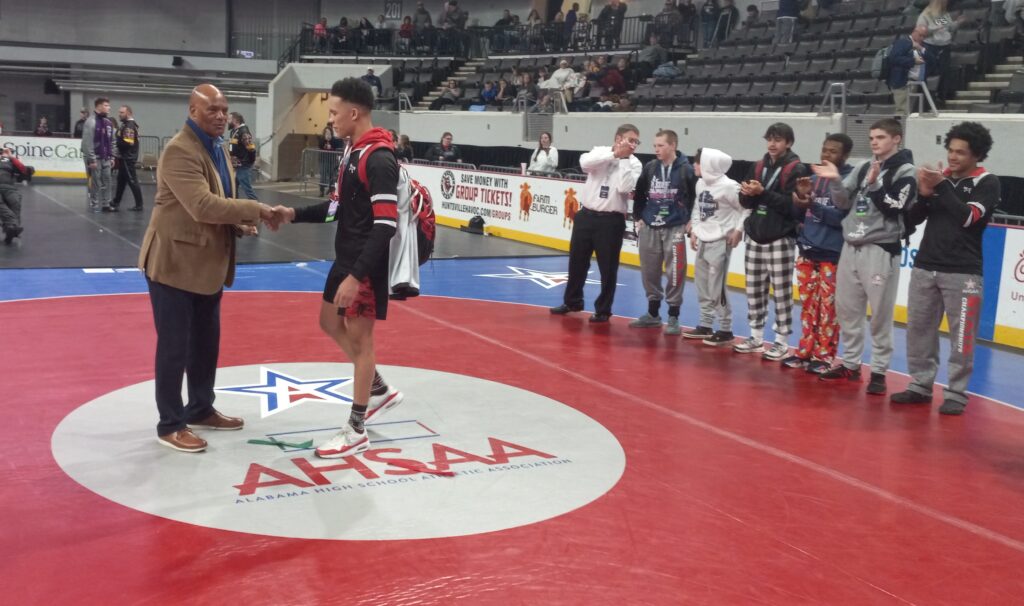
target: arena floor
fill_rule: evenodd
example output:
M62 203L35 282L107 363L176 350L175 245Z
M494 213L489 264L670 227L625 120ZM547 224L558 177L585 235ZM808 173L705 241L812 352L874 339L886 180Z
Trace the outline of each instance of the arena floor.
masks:
M622 268L613 322L592 327L584 314L553 318L544 307L560 303L567 258L543 249L441 229L437 258L423 267L424 297L393 304L378 331L378 359L385 377L406 393L404 403L370 426L373 451L338 461L317 460L309 447L345 421L350 368L316 325L320 293L329 265L334 228L296 225L242 243L237 285L224 296L218 408L247 417L244 431L208 435L209 451L189 456L156 445L152 380L155 336L145 283L134 264L148 213L88 214L81 186L39 184L25 190L24 244L0 250L0 361L5 387L0 397L0 451L7 463L1 497L4 595L10 604L99 603L490 604L1014 604L1024 592L1019 570L1024 564L1024 399L1018 386L1022 355L1001 347L979 346L967 413L959 419L939 416L940 389L932 406L899 406L865 394L863 384L828 385L770 362L626 327L646 307L637 270ZM906 386L905 332L897 328L890 393ZM682 323L693 326L698 313L691 283L685 294ZM731 292L738 334L744 334L745 297ZM294 202L296 198L264 190L265 201Z

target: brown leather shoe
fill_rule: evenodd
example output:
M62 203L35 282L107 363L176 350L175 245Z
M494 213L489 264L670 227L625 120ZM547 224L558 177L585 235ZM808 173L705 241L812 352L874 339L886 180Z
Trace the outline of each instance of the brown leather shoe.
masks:
M195 428L230 431L231 430L239 430L243 428L244 422L243 418L229 417L217 411L214 411L210 416L200 421L188 423L189 427Z
M185 428L176 432L162 436L158 436L158 442L163 445L176 450L184 452L200 452L206 449L207 445L206 441L198 437L189 429Z

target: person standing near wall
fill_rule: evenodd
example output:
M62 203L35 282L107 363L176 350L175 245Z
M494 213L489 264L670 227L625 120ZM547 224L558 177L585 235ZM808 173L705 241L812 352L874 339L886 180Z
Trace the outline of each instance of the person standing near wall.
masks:
M914 261L908 295L907 360L912 380L907 390L891 395L892 402L902 404L931 403L934 380L939 366L939 328L944 313L949 321L950 347L948 363L949 380L939 412L945 415L961 415L967 404L967 387L973 368L974 345L981 314L983 283L983 233L1001 198L1000 179L977 164L986 158L993 144L990 131L977 122L963 122L952 127L945 138L949 168L922 166L918 171L918 203L909 210L908 219L913 225L927 220L920 247Z
M678 136L674 130L661 130L656 134L654 145L655 159L647 163L638 179L634 193L633 216L638 245L642 280L648 303L648 312L629 324L633 328L661 327L660 306L663 299L668 303L668 319L664 334L671 336L680 335L679 315L686 278L687 260L685 234L693 206L693 170L684 155L678 152Z
M623 124L617 129L612 146L598 146L580 157L580 166L587 175L580 200L581 206L573 224L570 242L568 280L564 294L564 304L549 309L552 314L561 315L583 310L583 290L589 270L591 256L596 253L601 279L601 291L595 302L595 311L589 322L601 323L609 321L616 287L620 253L624 237L627 202L644 167L633 154L640 143L638 128L631 124Z
M135 204L130 210L135 211L141 211L143 207L141 192L136 171L136 166L139 156L139 127L134 118L131 107L123 104L119 109L120 124L116 132L116 145L120 160L118 171L116 192L109 211L115 212L118 210L126 185L130 188L134 198Z
M243 116L237 112L231 112L230 129L231 127L229 149L236 174L237 188L239 193L252 200L259 200L252 186L252 170L256 157L256 146L252 133L245 123Z
M81 142L81 151L87 168L89 195L89 208L91 212L98 213L111 206L111 174L114 156L114 142L115 130L112 122L108 116L110 109L110 100L105 97L97 97L94 102L94 112L84 124Z

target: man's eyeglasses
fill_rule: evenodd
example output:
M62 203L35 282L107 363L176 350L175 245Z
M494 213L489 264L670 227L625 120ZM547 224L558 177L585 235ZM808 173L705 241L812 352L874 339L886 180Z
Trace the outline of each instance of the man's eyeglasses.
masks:
M630 138L625 140L627 141L626 142L635 147L639 146L641 143L640 139Z

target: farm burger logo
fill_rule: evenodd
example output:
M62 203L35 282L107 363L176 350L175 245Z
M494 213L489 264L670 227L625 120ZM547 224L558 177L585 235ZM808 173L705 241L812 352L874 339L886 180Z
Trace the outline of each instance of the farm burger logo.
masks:
M155 444L156 407L139 405L153 400L152 381L129 386L82 405L62 420L52 438L53 455L66 474L87 488L123 506L178 521L218 529L286 537L349 540L387 540L463 536L537 523L587 505L613 488L625 469L625 456L616 438L596 421L566 405L527 391L473 377L414 368L388 367L380 371L406 394L403 404L367 425L372 445L368 452L335 460L317 459L311 449L332 435L347 418L352 369L348 364L286 363L271 367L243 366L218 370L218 387L258 384L271 372L310 385L329 385L313 396L282 412L261 419L261 399L274 390L220 390L216 406L227 414L244 416L247 426L240 432L201 432L211 444L206 454L177 453ZM117 439L111 440L110 418L124 419L116 429Z

